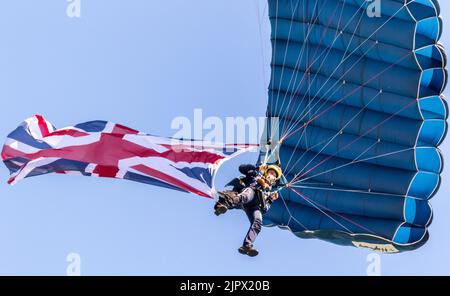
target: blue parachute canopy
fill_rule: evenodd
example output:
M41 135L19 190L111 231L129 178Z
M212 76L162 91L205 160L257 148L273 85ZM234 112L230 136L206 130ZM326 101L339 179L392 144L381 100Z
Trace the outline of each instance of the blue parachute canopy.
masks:
M282 143L278 148L279 158L291 187L282 190L282 196L265 216L265 225L287 228L301 238L318 238L339 244L370 248L386 252L396 252L415 249L423 245L428 239L427 228L433 219L429 201L438 189L443 166L442 155L437 147L444 139L447 128L447 106L442 94L447 83L446 56L439 39L443 29L437 0L383 0L379 8L375 1L355 0L269 0L269 13L272 30L272 72L266 117L279 119L278 129Z

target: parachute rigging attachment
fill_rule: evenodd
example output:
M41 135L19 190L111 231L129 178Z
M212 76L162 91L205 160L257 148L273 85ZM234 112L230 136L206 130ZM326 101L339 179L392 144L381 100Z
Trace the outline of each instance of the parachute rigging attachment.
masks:
M279 126L280 126L278 117L266 117L265 123L264 130L261 137L260 146L260 153L258 163L261 164L275 164L281 167L281 162L279 154L279 147L281 144L279 133Z

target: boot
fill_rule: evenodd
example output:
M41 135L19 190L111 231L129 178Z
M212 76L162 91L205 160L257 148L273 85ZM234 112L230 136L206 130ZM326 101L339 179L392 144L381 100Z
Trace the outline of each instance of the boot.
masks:
M227 206L230 209L238 205L240 200L237 192L233 191L222 191L224 192L219 192L219 202L221 202Z
M219 216L226 213L228 209L228 208L225 204L218 202L217 202L214 207L216 217L217 216Z
M239 197L238 197L236 192L232 191L225 191L223 192L219 192L219 197L218 202L217 202L214 207L216 217L217 216L224 214L230 209L231 209L235 208L239 201Z
M247 255L251 257L254 257L258 255L260 253L250 245L243 245L238 249L239 253L244 254L242 255Z

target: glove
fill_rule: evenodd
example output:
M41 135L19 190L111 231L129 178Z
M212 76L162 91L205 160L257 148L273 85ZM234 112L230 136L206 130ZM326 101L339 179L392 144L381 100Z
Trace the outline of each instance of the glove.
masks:
M279 193L278 192L274 192L271 196L272 201L274 201L278 199L279 197Z

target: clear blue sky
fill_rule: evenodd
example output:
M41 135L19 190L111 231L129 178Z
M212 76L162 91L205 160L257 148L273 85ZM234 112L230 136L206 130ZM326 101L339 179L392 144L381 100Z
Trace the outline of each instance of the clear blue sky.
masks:
M60 127L94 119L103 119L118 122L152 134L171 135L170 122L176 116L192 116L194 108L203 108L205 116L259 116L264 114L266 96L265 79L270 56L267 20L263 19L262 41L260 37L256 5L263 6L264 0L134 0L130 1L82 0L82 18L72 20L65 15L66 1L24 1L2 1L0 13L0 135L2 139L24 119L36 113L42 114L56 126ZM101 179L51 175L26 180L14 187L7 186L8 171L4 167L0 169L0 233L0 274L64 275L66 271L66 255L72 252L81 254L82 274L96 275L365 275L367 250L337 246L317 240L300 240L287 231L274 228L264 228L256 244L262 252L257 258L248 258L236 253L248 226L245 215L237 210L217 219L212 212L213 202L203 198L131 182ZM432 202L435 215L429 243L418 251L394 255L382 255L382 275L450 275L450 188L448 165L443 175L442 188ZM220 184L235 174L239 161L251 161L255 155L248 155L225 166L219 177ZM450 19L450 3L441 1L444 19ZM450 144L447 140L441 148L446 156L450 155ZM443 42L448 45L450 36L445 30Z

